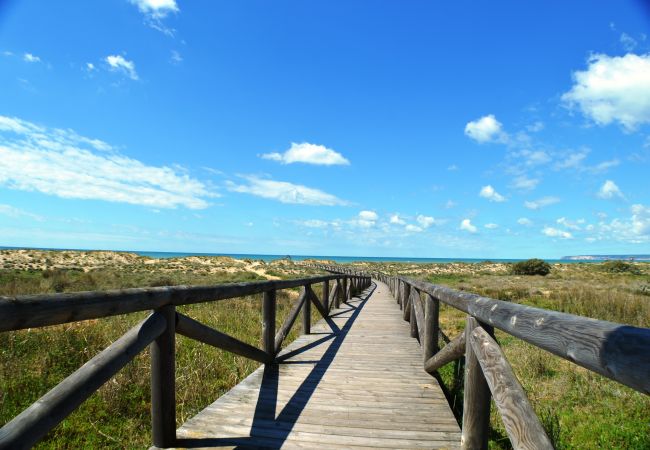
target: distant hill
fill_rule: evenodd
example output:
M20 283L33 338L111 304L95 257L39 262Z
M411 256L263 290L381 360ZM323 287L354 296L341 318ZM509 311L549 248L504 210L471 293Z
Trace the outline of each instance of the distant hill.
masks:
M650 255L646 254L644 255L588 255L568 256L564 256L560 259L565 260L583 260L587 261L598 260L623 260L646 261L650 261Z

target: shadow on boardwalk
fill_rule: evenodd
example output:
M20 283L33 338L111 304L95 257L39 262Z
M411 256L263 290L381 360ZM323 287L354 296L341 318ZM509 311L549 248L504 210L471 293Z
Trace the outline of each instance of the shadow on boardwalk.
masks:
M281 355L277 358L278 364L267 365L264 370L262 381L249 436L233 438L181 438L176 442L177 447L193 448L226 446L240 448L260 447L275 448L281 447L292 430L297 420L317 388L319 383L336 356L348 333L362 309L376 288L374 282L367 290L343 304L349 309L340 311L325 319L332 332L304 346ZM281 364L315 364L311 371L276 417L276 407L278 398L279 370ZM318 361L290 361L291 358L331 340L332 342ZM341 329L337 326L332 317L342 317L348 313L352 313ZM269 428L273 429L272 439L267 438Z

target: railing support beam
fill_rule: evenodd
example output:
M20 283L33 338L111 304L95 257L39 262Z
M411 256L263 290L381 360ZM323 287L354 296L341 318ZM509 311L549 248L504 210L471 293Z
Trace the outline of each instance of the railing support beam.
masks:
M151 399L152 435L153 445L161 448L174 447L176 439L176 413L175 390L175 330L176 314L174 305L167 305L157 309L165 318L167 323L165 331L151 344Z
M275 356L275 337L276 307L276 291L274 290L263 292L262 309L263 320L262 327L262 332L263 348L268 356L267 364L273 363Z

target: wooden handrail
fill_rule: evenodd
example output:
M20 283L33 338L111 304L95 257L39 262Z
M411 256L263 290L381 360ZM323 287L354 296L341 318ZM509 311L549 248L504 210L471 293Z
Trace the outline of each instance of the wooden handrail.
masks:
M315 267L331 272L370 276L386 283L402 311L403 318L411 322L411 337L418 337L423 350L425 371L432 374L445 364L465 355L464 405L461 447L465 449L487 448L490 400L491 392L515 449L549 449L552 445L515 375L497 343L490 335L494 327L536 346L646 394L650 394L650 329L636 327L497 300L406 277L354 270L330 265L319 265ZM438 336L445 336L439 327L438 308L439 301L468 314L466 330L441 350L437 351ZM425 293L425 307L422 313L420 301L421 293Z
M356 291L368 287L371 281L369 277L355 274L337 274L296 279L200 286L179 286L39 295L0 297L0 332L52 325L106 317L153 309L153 313L92 359L0 429L0 449L15 449L28 448L37 442L146 347L151 346L152 439L155 447L173 447L176 441L175 404L175 333L179 334L260 362L273 363L300 310L304 308L303 331L310 333L310 311L308 305L314 304L324 317L328 316L333 302L328 300L330 281L336 281L336 288L332 292L337 306ZM176 306L247 296L263 293L262 306L262 337L263 351L174 311ZM276 303L276 290L303 287L302 293L279 332L275 333ZM322 304L310 285L324 282Z

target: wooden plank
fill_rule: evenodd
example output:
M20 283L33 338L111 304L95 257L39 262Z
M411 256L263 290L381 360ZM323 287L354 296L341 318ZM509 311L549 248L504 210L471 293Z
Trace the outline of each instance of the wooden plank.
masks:
M275 348L275 333L276 311L276 291L274 290L263 292L262 309L262 338L264 350L269 356L267 363L272 362L276 353Z
M471 347L478 359L507 432L514 449L530 450L539 449L553 450L553 447L526 394L499 346L489 334L482 327L476 327L470 334Z
M280 351L282 343L288 334L300 311L307 298L307 292L304 286L298 299L294 304L289 312L289 313L279 331L276 333L274 346L276 355Z
M424 335L422 344L423 348L423 357L425 362L429 360L433 355L437 353L439 349L438 345L439 325L439 301L431 296L430 294L425 292L424 299L425 304L424 309L425 322L424 325Z
M174 305L167 305L157 310L166 320L166 329L150 344L151 362L151 409L152 441L155 446L164 447L169 447L175 444L176 419L175 376L175 335L176 313Z
M262 445L278 448L345 448L364 447L387 448L458 448L460 441L460 429L436 380L422 370L422 356L417 342L409 337L409 324L402 321L398 305L391 299L387 285L379 283L367 302L356 296L330 313L339 330L332 330L324 320L312 326L312 334L301 336L279 353L279 365L259 369L192 419L188 420L178 431L180 445L191 436L197 442L235 442L243 447Z

